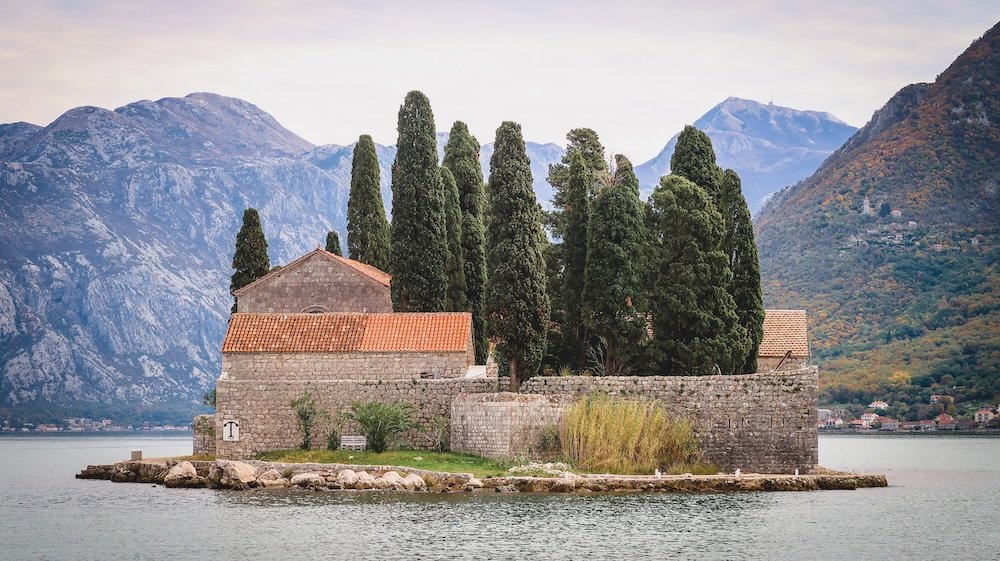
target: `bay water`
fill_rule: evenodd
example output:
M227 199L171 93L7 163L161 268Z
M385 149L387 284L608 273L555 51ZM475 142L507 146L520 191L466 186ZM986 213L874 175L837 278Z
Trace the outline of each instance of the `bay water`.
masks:
M122 484L73 478L86 465L127 459L130 450L141 449L146 457L190 454L191 435L151 435L7 434L0 436L0 560L213 559L380 559L392 560L493 559L627 560L678 559L733 560L909 559L960 560L1000 559L1000 437L923 436L820 436L820 464L833 469L886 473L889 488L837 491L695 495L665 494L594 495L468 494L412 494L351 492L179 490L146 484Z

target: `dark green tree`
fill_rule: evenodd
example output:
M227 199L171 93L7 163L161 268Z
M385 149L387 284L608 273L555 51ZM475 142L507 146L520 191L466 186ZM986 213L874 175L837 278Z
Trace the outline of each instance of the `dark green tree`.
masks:
M390 247L389 224L387 220L380 189L380 168L374 143L370 135L361 135L353 151L350 193L348 202L347 221L347 236L348 254L350 258L368 264L385 271L389 269Z
M589 193L595 180L593 171L588 165L581 151L573 151L569 167L569 179L562 197L562 214L565 227L563 240L560 248L563 268L563 281L561 288L563 317L562 332L562 359L573 368L579 368L583 362L585 342L587 338L584 332L583 311L584 282L588 251Z
M390 230L390 271L393 276L391 290L394 312L441 311L445 309L448 282L446 266L448 252L447 233L444 206L444 191L438 165L434 119L428 98L421 92L413 91L408 93L398 115L398 130L397 153L393 168L392 184L393 198L393 218Z
M247 208L243 214L242 226L236 237L235 250L232 265L234 271L231 277L231 293L266 275L271 270L267 250L267 242L263 232L258 212L255 208ZM236 297L231 311L235 313L237 309Z
M553 188L553 210L545 214L544 219L546 227L550 229L553 235L558 238L564 238L566 225L564 213L565 199L569 196L570 168L574 154L579 153L583 158L586 168L593 174L607 169L607 163L605 159L605 151L596 132L588 128L576 128L567 133L567 148L560 162L549 166L547 181ZM593 185L588 185L588 199L590 195Z
M326 237L325 246L326 251L342 257L343 253L339 235L336 231L329 231Z
M468 306L472 313L476 360L476 364L485 364L488 352L488 342L485 315L486 258L485 228L483 223L485 190L479 158L480 144L470 133L465 123L458 121L452 127L445 150L443 165L451 171L458 187L462 217L462 248Z
M686 178L704 189L715 201L718 197L721 179L721 171L716 164L716 158L710 138L703 132L692 126L686 125L680 134L671 158L671 173Z
M497 130L488 183L489 213L487 236L487 288L486 305L489 330L499 354L509 362L511 391L518 391L521 381L528 378L538 366L546 347L546 330L550 311L546 288L545 264L542 249L544 234L541 228L541 212L533 191L531 174L520 125L505 121Z
M892 210L891 205L887 202L882 202L879 208L878 216L883 218L890 215Z
M462 242L463 237L462 226L462 213L458 188L452 172L446 167L442 166L441 171L442 182L445 194L445 209L448 250L446 269L448 281L445 310L450 311L466 311L468 307L467 293Z
M722 187L720 195L719 209L722 214L725 227L721 245L728 258L733 277L730 287L730 292L734 300L739 323L747 332L750 344L744 363L739 370L743 372L755 372L757 368L757 357L760 343L763 336L763 325L764 313L760 275L759 259L750 212L742 192L740 177L732 170L724 170L722 177Z
M600 174L591 203L583 300L583 320L585 325L606 343L604 351L604 371L608 373L624 373L626 360L619 352L624 343L637 350L646 333L647 308L645 296L647 289L644 279L644 256L646 240L645 223L645 208L639 197L639 184L630 161L622 155L617 155L615 172Z
M653 283L651 297L653 338L648 348L652 362L661 374L682 374L705 375L716 373L731 374L738 371L744 364L749 346L746 330L739 324L735 303L728 289L732 276L725 253L720 248L724 222L707 193L697 185L680 176L672 174L663 178L652 196L654 234L652 238L654 246L650 251Z

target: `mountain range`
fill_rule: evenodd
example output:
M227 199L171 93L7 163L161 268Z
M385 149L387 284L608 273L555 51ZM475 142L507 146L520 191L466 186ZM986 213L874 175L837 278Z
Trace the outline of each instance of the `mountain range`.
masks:
M48 407L52 414L111 414L130 404L149 412L150 408L176 413L179 420L197 407L200 395L218 375L218 349L228 316L230 260L242 210L249 206L259 208L273 264L286 263L324 241L326 231L336 228L344 239L353 144L315 146L287 130L268 114L247 101L200 92L185 97L136 102L112 111L95 107L72 108L46 127L23 123L0 125L0 320L0 407ZM556 144L526 143L539 202L548 206L552 192L545 180L548 166L561 158L565 150ZM390 168L396 148L376 144L381 167L382 197L390 204ZM719 105L736 116L736 104L782 109L733 99ZM788 134L786 121L778 120L773 145ZM484 173L488 172L491 143L480 150ZM447 141L448 133L438 133L439 151ZM108 402L121 405L118 410L108 410Z

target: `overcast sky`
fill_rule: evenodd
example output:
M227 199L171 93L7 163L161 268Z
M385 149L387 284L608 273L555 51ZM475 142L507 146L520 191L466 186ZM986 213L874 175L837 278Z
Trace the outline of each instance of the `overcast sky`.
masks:
M580 126L595 128L610 151L625 153L639 163L655 155L673 134L730 95L767 101L773 91L776 105L827 111L858 127L897 90L912 82L931 81L975 39L1000 20L1000 3L995 0L794 1L542 1L442 2L403 0L389 2L324 0L219 2L175 0L169 2L0 0L0 122L26 121L45 126L68 108L89 104L113 109L130 102L208 91L248 100L275 116L283 125L314 144L348 144L365 132L384 144L395 144L396 114L407 90L422 89L431 99L438 130L448 130L455 119L465 120L482 143L489 142L503 119L520 122L527 140L562 143L567 130Z

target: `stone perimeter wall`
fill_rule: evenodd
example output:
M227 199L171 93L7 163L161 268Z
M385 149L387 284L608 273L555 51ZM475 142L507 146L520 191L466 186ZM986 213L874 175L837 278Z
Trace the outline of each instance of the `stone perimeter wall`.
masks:
M451 431L450 442L451 450L496 459L510 459L524 456L535 457L533 453L552 453L541 445L547 431L554 430L564 409L572 400L567 396L545 395L504 392L491 394L463 394L455 397L451 410Z
M415 418L420 428L403 435L403 442L422 448L432 448L432 440L422 435L439 418L449 419L453 400L458 394L496 392L498 380L494 378L465 379L356 381L348 380L291 381L287 380L234 380L222 378L217 383L217 412L215 419L217 456L226 459L247 459L262 451L297 448L302 440L290 402L308 391L314 395L318 407L333 415L348 409L354 401L406 402L414 406ZM235 419L240 421L240 442L222 442L222 425L225 419ZM313 448L326 447L326 435L331 423L320 419L313 435ZM357 428L348 423L342 430L342 435L359 435Z
M818 372L816 366L788 372L724 376L589 377L539 377L530 379L522 385L521 392L548 395L568 394L577 396L596 391L633 398L650 398L659 400L670 414L690 417L704 453L704 459L730 472L738 468L745 472L772 473L813 472L818 462L818 434L816 424L818 401Z
M419 378L425 373L434 378L457 378L465 376L470 362L466 351L432 353L404 352L278 353L223 353L222 371L249 380L274 378L279 371L283 380L291 381L326 380L384 380L391 372L392 378Z
M194 418L192 430L193 430L193 455L210 455L214 456L216 452L215 443L216 436L215 423L215 415L199 415Z

